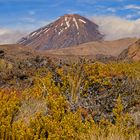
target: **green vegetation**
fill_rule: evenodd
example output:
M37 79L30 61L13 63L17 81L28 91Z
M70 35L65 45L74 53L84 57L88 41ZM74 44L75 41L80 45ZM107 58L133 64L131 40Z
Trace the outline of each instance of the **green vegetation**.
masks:
M10 88L0 90L0 139L3 140L75 140L139 140L140 136L139 123L134 119L133 113L138 112L140 104L140 63L111 63L105 64L97 62L90 62L80 61L80 62L67 65L58 66L56 65L50 68L40 68L35 71L35 75L33 79L33 85L22 90Z

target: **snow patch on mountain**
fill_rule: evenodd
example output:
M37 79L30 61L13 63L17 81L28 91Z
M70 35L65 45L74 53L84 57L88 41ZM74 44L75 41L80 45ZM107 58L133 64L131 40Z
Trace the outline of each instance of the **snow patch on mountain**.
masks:
M85 24L87 23L83 20L81 19L80 19L78 20L80 21Z
M73 22L74 21L77 28L78 31L79 29L79 27L77 22L75 18L73 18Z

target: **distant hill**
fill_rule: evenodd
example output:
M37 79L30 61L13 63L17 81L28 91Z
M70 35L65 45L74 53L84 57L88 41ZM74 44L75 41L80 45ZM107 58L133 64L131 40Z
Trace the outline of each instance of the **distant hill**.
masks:
M140 39L138 40L131 45L126 49L119 55L119 59L132 60L136 61L140 61Z
M25 59L30 57L34 57L35 53L36 55L35 51L28 47L25 47L21 45L14 44L10 44L8 45L0 45L0 58L9 59L7 60L17 61L19 59Z
M126 49L138 39L135 38L127 38L118 40L110 41L98 41L86 43L76 46L71 47L69 48L65 48L54 50L50 50L46 51L47 54L60 55L76 55L74 56L81 55L90 55L94 56L99 55L108 55L117 57L120 53Z
M117 58L119 55L119 58L126 59L126 52L128 51L128 47L133 46L138 43L137 39L135 38L127 38L118 40L110 41L96 41L85 43L79 45L73 46L67 48L55 49L41 51L32 49L33 48L21 45L14 44L8 45L0 45L0 58L8 59L16 61L19 59L23 59L32 58L38 56L43 56L47 57L47 56L52 58L54 57L58 57L64 59L66 59L66 56L72 56L74 57L70 59L75 59L76 57L83 56L89 56L94 59L98 59L99 60L106 57L110 59L113 57ZM136 47L133 47L133 48L138 50L140 46L136 45ZM137 50L136 53L135 60L139 54ZM132 53L132 50L131 51Z

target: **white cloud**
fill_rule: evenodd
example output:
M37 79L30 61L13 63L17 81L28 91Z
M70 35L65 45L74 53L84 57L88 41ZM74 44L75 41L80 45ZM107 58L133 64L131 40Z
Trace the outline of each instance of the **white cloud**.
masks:
M115 8L110 7L106 9L108 11L113 13L117 11L117 9Z
M17 40L21 38L22 37L28 33L26 32L25 32L13 30L8 29L0 28L0 44L10 44L8 43L12 44L13 42L13 44L17 42Z
M136 5L127 5L123 8L126 9L132 10L130 9L134 10L132 9L136 10L140 10L140 6Z
M130 37L139 37L140 39L140 27L139 29L140 23L140 19L134 20L130 20L115 16L96 16L92 18L95 23L99 25L99 28L102 33L105 34L105 39L107 40L111 40L123 38Z
M21 18L21 21L24 21L22 22L17 23L13 28L13 26L9 28L0 28L0 44L10 44L15 43L21 38L25 36L31 32L37 29L50 23L51 22L53 21L48 21L50 20L46 21L40 20L40 21L32 19L33 18Z

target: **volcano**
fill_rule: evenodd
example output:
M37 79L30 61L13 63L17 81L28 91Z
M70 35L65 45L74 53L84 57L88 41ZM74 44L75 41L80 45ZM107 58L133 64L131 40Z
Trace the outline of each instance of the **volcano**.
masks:
M31 47L36 50L45 50L54 49L67 48L76 45L93 41L98 41L103 40L103 36L98 29L98 25L84 17L81 16L77 14L66 14L55 21L46 26L43 27L31 33L27 36L19 40L17 44L21 44L22 45Z

